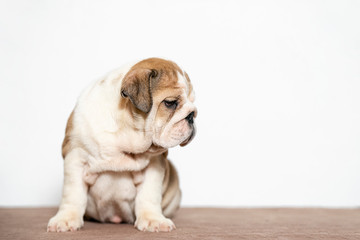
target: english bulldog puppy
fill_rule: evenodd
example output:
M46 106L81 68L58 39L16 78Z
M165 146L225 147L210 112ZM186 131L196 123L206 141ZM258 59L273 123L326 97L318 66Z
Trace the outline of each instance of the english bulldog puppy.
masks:
M79 230L83 225L83 216L103 222L122 223L120 222L134 223L137 229L150 232L169 231L175 229L174 223L169 219L179 207L181 196L177 172L167 157L169 148L179 145L184 146L190 142L195 134L195 126L194 122L197 112L194 102L194 92L188 75L174 62L158 58L150 58L117 69L88 87L80 96L76 105L68 120L65 137L62 147L62 153L64 160L64 182L61 202L57 214L49 220L47 231L52 232L62 232Z

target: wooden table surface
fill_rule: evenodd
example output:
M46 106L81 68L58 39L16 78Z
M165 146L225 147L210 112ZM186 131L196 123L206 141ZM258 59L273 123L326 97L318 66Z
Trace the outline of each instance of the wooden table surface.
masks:
M38 239L84 239L89 240L93 239L108 240L114 239L118 240L129 239L182 239L186 240L193 239L249 239L253 240L262 239L297 239L301 240L312 239L352 239L360 240L360 209L324 209L316 208L312 209L292 208L264 209L251 208L247 209L241 208L232 209L224 208L184 208L180 209L174 219L177 229L169 233L144 233L137 230L130 224L105 224L86 221L84 226L80 231L63 233L46 233L47 221L56 213L56 208L0 208L0 239Z

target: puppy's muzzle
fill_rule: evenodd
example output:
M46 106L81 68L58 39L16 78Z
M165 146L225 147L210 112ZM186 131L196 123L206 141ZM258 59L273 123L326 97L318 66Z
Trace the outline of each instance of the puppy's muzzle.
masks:
M192 125L192 131L189 137L179 145L182 147L185 146L190 143L195 136L196 134L196 130L195 125Z

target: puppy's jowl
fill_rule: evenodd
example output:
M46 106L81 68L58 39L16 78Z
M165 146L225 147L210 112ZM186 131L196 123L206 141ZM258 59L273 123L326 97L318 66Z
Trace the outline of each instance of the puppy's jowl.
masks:
M194 93L188 75L173 62L163 59L151 58L117 69L87 88L81 95L67 123L66 134L62 148L62 152L64 159L64 182L62 198L58 213L48 222L48 231L55 231L60 232L77 230L83 226L83 219L84 215L102 222L120 223L121 222L134 223L136 228L142 231L172 231L175 227L174 223L169 219L179 207L181 196L176 170L167 158L168 148L189 143L195 134L194 119L197 113L194 103Z

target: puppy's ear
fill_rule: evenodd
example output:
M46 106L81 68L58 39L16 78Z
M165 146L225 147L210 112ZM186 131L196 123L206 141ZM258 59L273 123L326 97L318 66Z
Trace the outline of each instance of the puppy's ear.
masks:
M129 71L125 76L122 83L121 92L121 96L125 98L128 97L135 107L145 113L149 113L151 109L152 105L152 89L155 82L154 80L158 78L158 72L153 69L145 69L140 68L134 69Z

